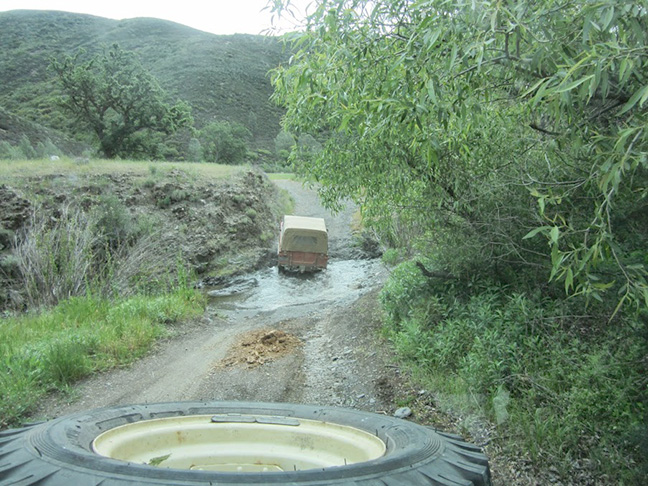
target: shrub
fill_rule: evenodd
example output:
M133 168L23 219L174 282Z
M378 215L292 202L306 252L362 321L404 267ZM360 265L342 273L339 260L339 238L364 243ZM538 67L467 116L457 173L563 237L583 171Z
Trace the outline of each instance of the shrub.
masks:
M401 255L399 250L393 248L389 248L383 252L382 256L382 260L386 265L393 266L397 264L401 260Z
M24 156L24 158L30 159L34 159L38 156L32 145L29 139L26 135L23 135L20 141L19 146L20 151Z
M35 157L43 159L48 158L52 156L56 156L61 157L63 154L49 138L44 142L38 142L35 149Z
M250 132L243 126L237 123L221 122L212 122L200 131L199 139L203 150L204 161L228 164L237 164L243 162L248 149L247 143L251 136Z
M380 295L380 299L383 307L386 313L386 321L388 325L397 328L413 314L415 310L418 311L427 307L426 303L431 295L432 289L429 281L421 272L414 261L408 261L401 264L395 268L385 285Z
M0 158L4 159L15 160L23 160L29 158L23 152L20 147L12 145L5 141L1 141L0 144Z
M386 312L387 332L400 354L439 390L439 396L466 396L499 425L503 433L515 439L513 447L524 447L536 461L552 465L566 473L572 466L572 461L595 458L603 471L616 473L623 480L632 481L635 476L633 461L645 467L646 463L640 436L646 431L645 414L648 409L645 353L648 343L645 323L630 317L615 326L595 325L597 315L579 316L574 310L577 304L534 298L499 287L477 289L470 295L447 284L440 293L439 286L431 285L409 261L395 268L380 297Z
M199 162L203 160L203 152L201 144L199 140L195 138L191 138L188 145L187 152L187 160L194 162Z
M122 245L130 245L137 238L137 227L127 207L114 195L100 196L94 209L94 213L91 217L95 222L97 232L102 244L113 250Z
M287 160L289 156L291 151L296 145L295 139L293 135L285 131L281 131L275 138L274 142L275 148L275 153L279 158L283 160Z

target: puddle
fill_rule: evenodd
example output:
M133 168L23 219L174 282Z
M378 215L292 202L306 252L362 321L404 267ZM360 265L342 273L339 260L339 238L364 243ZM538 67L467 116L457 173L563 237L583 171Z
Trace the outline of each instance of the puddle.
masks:
M210 305L215 312L239 319L243 317L255 317L259 315L273 316L277 320L304 316L332 306L347 304L355 300L381 282L384 278L385 270L380 260L345 260L329 262L327 270L313 274L293 274L279 273L277 267L268 268L244 278L238 279L227 287L207 289Z

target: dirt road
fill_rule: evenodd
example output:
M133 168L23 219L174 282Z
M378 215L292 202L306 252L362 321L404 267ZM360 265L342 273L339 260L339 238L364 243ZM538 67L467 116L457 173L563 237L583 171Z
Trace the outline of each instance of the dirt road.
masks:
M96 375L79 384L71 396L52 398L44 402L36 416L50 418L92 408L122 404L193 400L229 400L286 402L355 407L363 410L393 412L399 380L398 370L390 364L386 345L377 337L378 313L375 303L376 292L385 277L385 271L378 260L352 259L351 230L352 208L334 216L321 207L315 194L293 181L279 181L278 185L290 192L296 202L296 214L325 217L330 232L330 263L327 271L313 276L285 276L278 273L276 267L268 268L239 280L229 287L207 289L211 303L202 319L179 326L147 356L130 367Z

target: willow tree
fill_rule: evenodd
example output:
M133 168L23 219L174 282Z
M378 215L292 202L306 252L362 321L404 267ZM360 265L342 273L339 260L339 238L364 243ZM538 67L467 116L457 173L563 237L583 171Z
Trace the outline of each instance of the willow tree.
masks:
M83 60L85 52L80 50L75 55L53 60L50 67L58 77L63 91L62 105L82 123L89 127L97 137L101 150L107 158L157 155L157 144L162 143L162 139L178 130L193 123L188 105L181 101L172 105L167 102L167 95L155 79L141 64L133 52L125 51L115 44L88 60Z
M303 32L292 36L296 52L290 64L274 71L275 99L287 108L284 129L294 134L310 133L324 143L319 155L297 165L305 176L320 184L322 199L335 208L347 196L362 204L368 221L388 233L410 236L407 243L436 255L438 264L459 275L482 270L503 277L530 270L563 282L566 291L600 298L607 291L618 291L618 301L648 306L646 279L648 147L646 104L648 97L648 5L646 1L566 1L400 0L319 0Z

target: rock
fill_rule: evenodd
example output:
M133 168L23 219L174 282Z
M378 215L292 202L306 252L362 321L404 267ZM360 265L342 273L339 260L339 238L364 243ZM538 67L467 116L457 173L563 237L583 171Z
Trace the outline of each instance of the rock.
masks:
M404 419L412 415L412 410L408 407L402 407L398 409L394 412L394 417Z
M16 231L25 225L29 217L31 209L31 205L28 200L21 197L12 189L5 185L0 185L0 226L8 230Z

